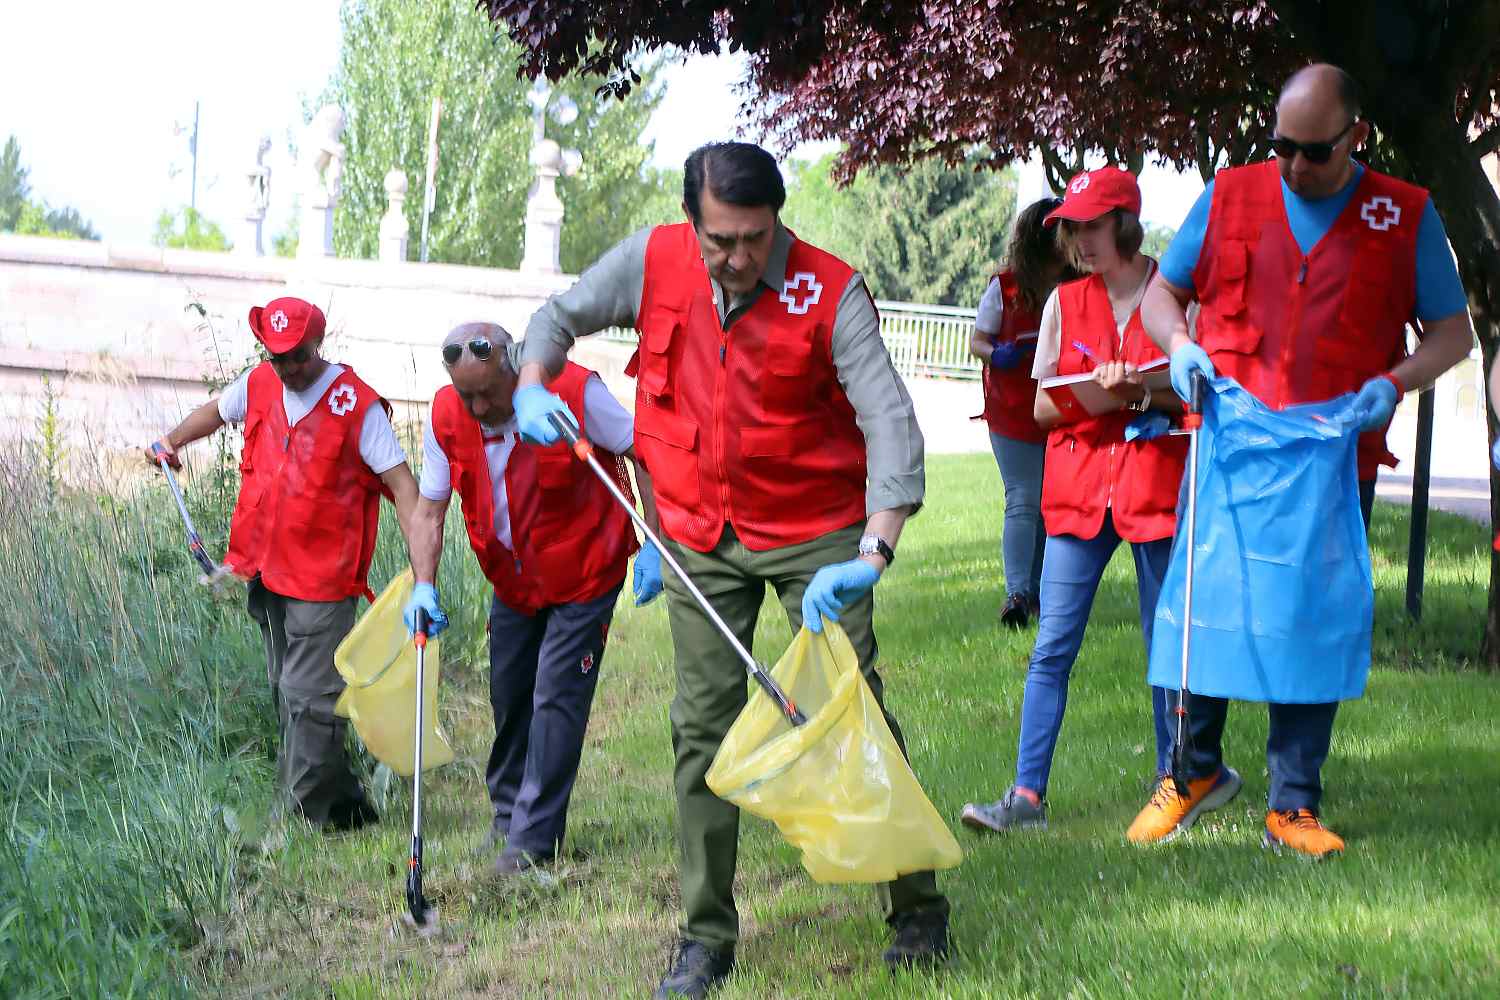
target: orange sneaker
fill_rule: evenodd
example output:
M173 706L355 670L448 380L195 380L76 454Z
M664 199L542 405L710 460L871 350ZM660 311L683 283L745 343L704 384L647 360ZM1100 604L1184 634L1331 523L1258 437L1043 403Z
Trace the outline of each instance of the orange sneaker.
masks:
M1231 801L1238 793L1242 784L1241 778L1232 768L1222 767L1216 775L1189 781L1189 797L1180 796L1171 775L1162 775L1150 800L1133 821L1126 833L1127 841L1138 844L1167 843L1188 830L1200 815L1219 808Z
M1280 853L1281 847L1287 847L1313 860L1320 860L1343 853L1345 846L1344 840L1323 825L1314 810L1304 808L1295 810L1281 810L1268 812L1265 823L1266 828L1263 837L1263 845Z

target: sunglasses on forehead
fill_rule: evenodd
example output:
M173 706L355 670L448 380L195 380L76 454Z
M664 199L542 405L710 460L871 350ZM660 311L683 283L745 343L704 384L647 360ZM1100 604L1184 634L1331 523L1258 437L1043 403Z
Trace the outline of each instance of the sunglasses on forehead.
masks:
M1347 133L1359 122L1356 118L1328 142L1299 143L1291 139L1273 134L1269 144L1277 157L1289 160L1294 159L1299 152L1310 162L1316 164L1324 164L1331 158L1334 149Z
M448 344L443 346L441 350L443 360L445 365L451 367L458 362L466 345L474 358L480 361L487 361L492 356L494 348L490 340L483 338L476 338L468 341Z

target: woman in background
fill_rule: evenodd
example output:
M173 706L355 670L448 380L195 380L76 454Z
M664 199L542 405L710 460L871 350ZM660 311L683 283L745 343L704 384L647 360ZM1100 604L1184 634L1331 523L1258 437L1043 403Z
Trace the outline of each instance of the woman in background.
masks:
M983 363L984 414L1004 489L1005 503L1001 543L1006 591L999 620L1013 629L1024 628L1038 611L1041 568L1045 537L1040 510L1047 432L1037 424L1033 411L1037 387L1031 371L1043 303L1061 279L1073 276L1057 246L1054 228L1044 225L1045 217L1062 204L1061 198L1047 197L1032 203L1017 216L1007 250L1004 269L991 279L979 303L970 352Z

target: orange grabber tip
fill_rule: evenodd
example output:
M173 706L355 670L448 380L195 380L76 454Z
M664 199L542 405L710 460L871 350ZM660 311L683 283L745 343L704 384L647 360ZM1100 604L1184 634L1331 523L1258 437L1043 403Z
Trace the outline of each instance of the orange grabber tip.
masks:
M428 637L425 632L419 632L414 634L414 643L417 648L425 648Z

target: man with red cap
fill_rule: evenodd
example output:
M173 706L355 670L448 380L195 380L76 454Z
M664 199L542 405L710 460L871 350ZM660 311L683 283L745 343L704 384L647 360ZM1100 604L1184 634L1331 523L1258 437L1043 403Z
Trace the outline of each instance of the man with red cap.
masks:
M1172 386L1187 399L1193 374L1230 376L1273 410L1352 393L1361 418L1357 456L1360 500L1368 527L1378 464L1394 465L1384 434L1401 395L1430 383L1465 356L1474 341L1467 301L1442 225L1425 190L1367 168L1351 157L1371 129L1360 117L1358 85L1346 72L1330 64L1306 66L1287 81L1278 100L1271 160L1221 171L1200 197L1170 246L1142 309L1148 333L1171 357ZM1243 687L1246 697L1286 691L1270 700L1267 763L1270 777L1263 843L1317 859L1343 852L1344 841L1320 822L1321 768L1328 754L1338 701L1306 703L1300 665L1275 663L1268 679ZM1172 840L1213 804L1212 794L1233 771L1223 764L1221 742L1229 698L1240 688L1234 664L1213 666L1227 675L1221 697L1190 694L1186 751L1189 795L1179 795L1170 781L1160 786L1126 835L1134 843ZM1421 323L1422 343L1407 357L1404 327L1414 318ZM1186 322L1185 307L1196 298L1200 308L1195 335Z
M229 423L244 424L240 494L232 519L226 568L249 581L248 611L261 627L282 742L278 771L281 800L318 827L354 829L378 818L351 769L345 748L346 721L334 715L333 707L344 686L333 665L333 651L353 626L358 596L372 597L366 580L375 545L381 494L393 500L404 529L417 500L417 487L391 423L388 403L348 368L321 357L326 319L317 306L288 296L249 310L249 326L268 356L145 451L154 467L159 454L179 469L178 450Z

